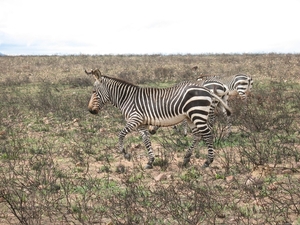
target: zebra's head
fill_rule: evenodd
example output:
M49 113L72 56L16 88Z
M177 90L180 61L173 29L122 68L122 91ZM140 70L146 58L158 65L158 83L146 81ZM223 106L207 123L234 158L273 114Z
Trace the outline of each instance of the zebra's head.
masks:
M95 80L93 93L91 97L88 105L88 109L90 113L94 114L98 114L99 110L105 105L105 103L109 101L109 96L108 98L107 90L103 84L101 76L101 73L99 69L96 69L89 72L88 73L85 69L85 73L89 75L92 74Z

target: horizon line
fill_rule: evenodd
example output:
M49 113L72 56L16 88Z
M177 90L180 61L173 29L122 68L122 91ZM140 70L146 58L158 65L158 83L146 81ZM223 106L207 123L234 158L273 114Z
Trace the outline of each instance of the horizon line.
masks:
M181 56L188 55L196 55L194 56L201 55L296 55L300 54L300 52L293 52L295 53L289 52L285 53L279 52L245 52L241 53L237 52L227 53L198 53L139 53L122 53L114 54L116 53L102 54L95 54L79 53L75 54L69 53L64 53L44 54L5 54L1 52L0 53L0 57L5 57L26 56L75 56L170 56L183 55Z

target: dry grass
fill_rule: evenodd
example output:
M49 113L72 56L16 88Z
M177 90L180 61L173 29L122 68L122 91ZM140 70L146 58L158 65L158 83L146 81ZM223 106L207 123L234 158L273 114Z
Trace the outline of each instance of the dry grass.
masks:
M0 57L0 224L6 224L271 224L300 224L300 192L299 188L300 176L299 126L300 90L300 55L287 55L270 54L266 55L183 55L163 56L159 55L127 56L78 56ZM214 75L244 73L251 75L254 80L254 89L249 102L246 116L241 116L239 100L230 103L234 110L234 134L226 140L221 139L225 121L220 117L215 128L216 160L209 169L201 169L206 153L205 145L200 145L192 157L189 168L182 168L180 164L191 137L185 137L171 128L160 129L152 139L155 152L158 156L153 170L143 170L147 157L140 137L135 133L126 136L126 145L133 159L129 162L116 152L118 131L124 126L124 120L118 111L110 106L106 106L99 116L92 116L87 111L87 105L92 89L92 79L84 74L84 69L99 68L103 74L120 78L145 86L168 86L182 80L194 80L202 74ZM197 72L192 70L192 66L199 66Z

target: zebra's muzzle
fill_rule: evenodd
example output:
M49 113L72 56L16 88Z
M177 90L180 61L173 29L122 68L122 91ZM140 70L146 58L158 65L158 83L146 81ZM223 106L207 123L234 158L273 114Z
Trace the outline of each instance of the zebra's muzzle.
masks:
M99 110L99 108L91 104L89 104L88 107L89 112L92 114L98 114Z
M94 114L98 114L99 110L96 109L92 110L89 109L89 111L90 113L96 115Z
M97 97L95 92L94 91L93 95L92 95L88 105L88 109L90 113L94 114L98 114L99 110L99 106Z

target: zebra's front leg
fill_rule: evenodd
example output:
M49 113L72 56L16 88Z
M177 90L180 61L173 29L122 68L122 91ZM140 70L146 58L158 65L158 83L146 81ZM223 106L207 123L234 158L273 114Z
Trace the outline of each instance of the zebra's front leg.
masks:
M146 164L145 169L152 169L153 167L153 163L155 158L153 152L152 146L151 144L150 137L148 129L145 128L147 127L141 127L138 129L142 137L143 141L144 144L148 152L148 155L149 159L147 165Z

